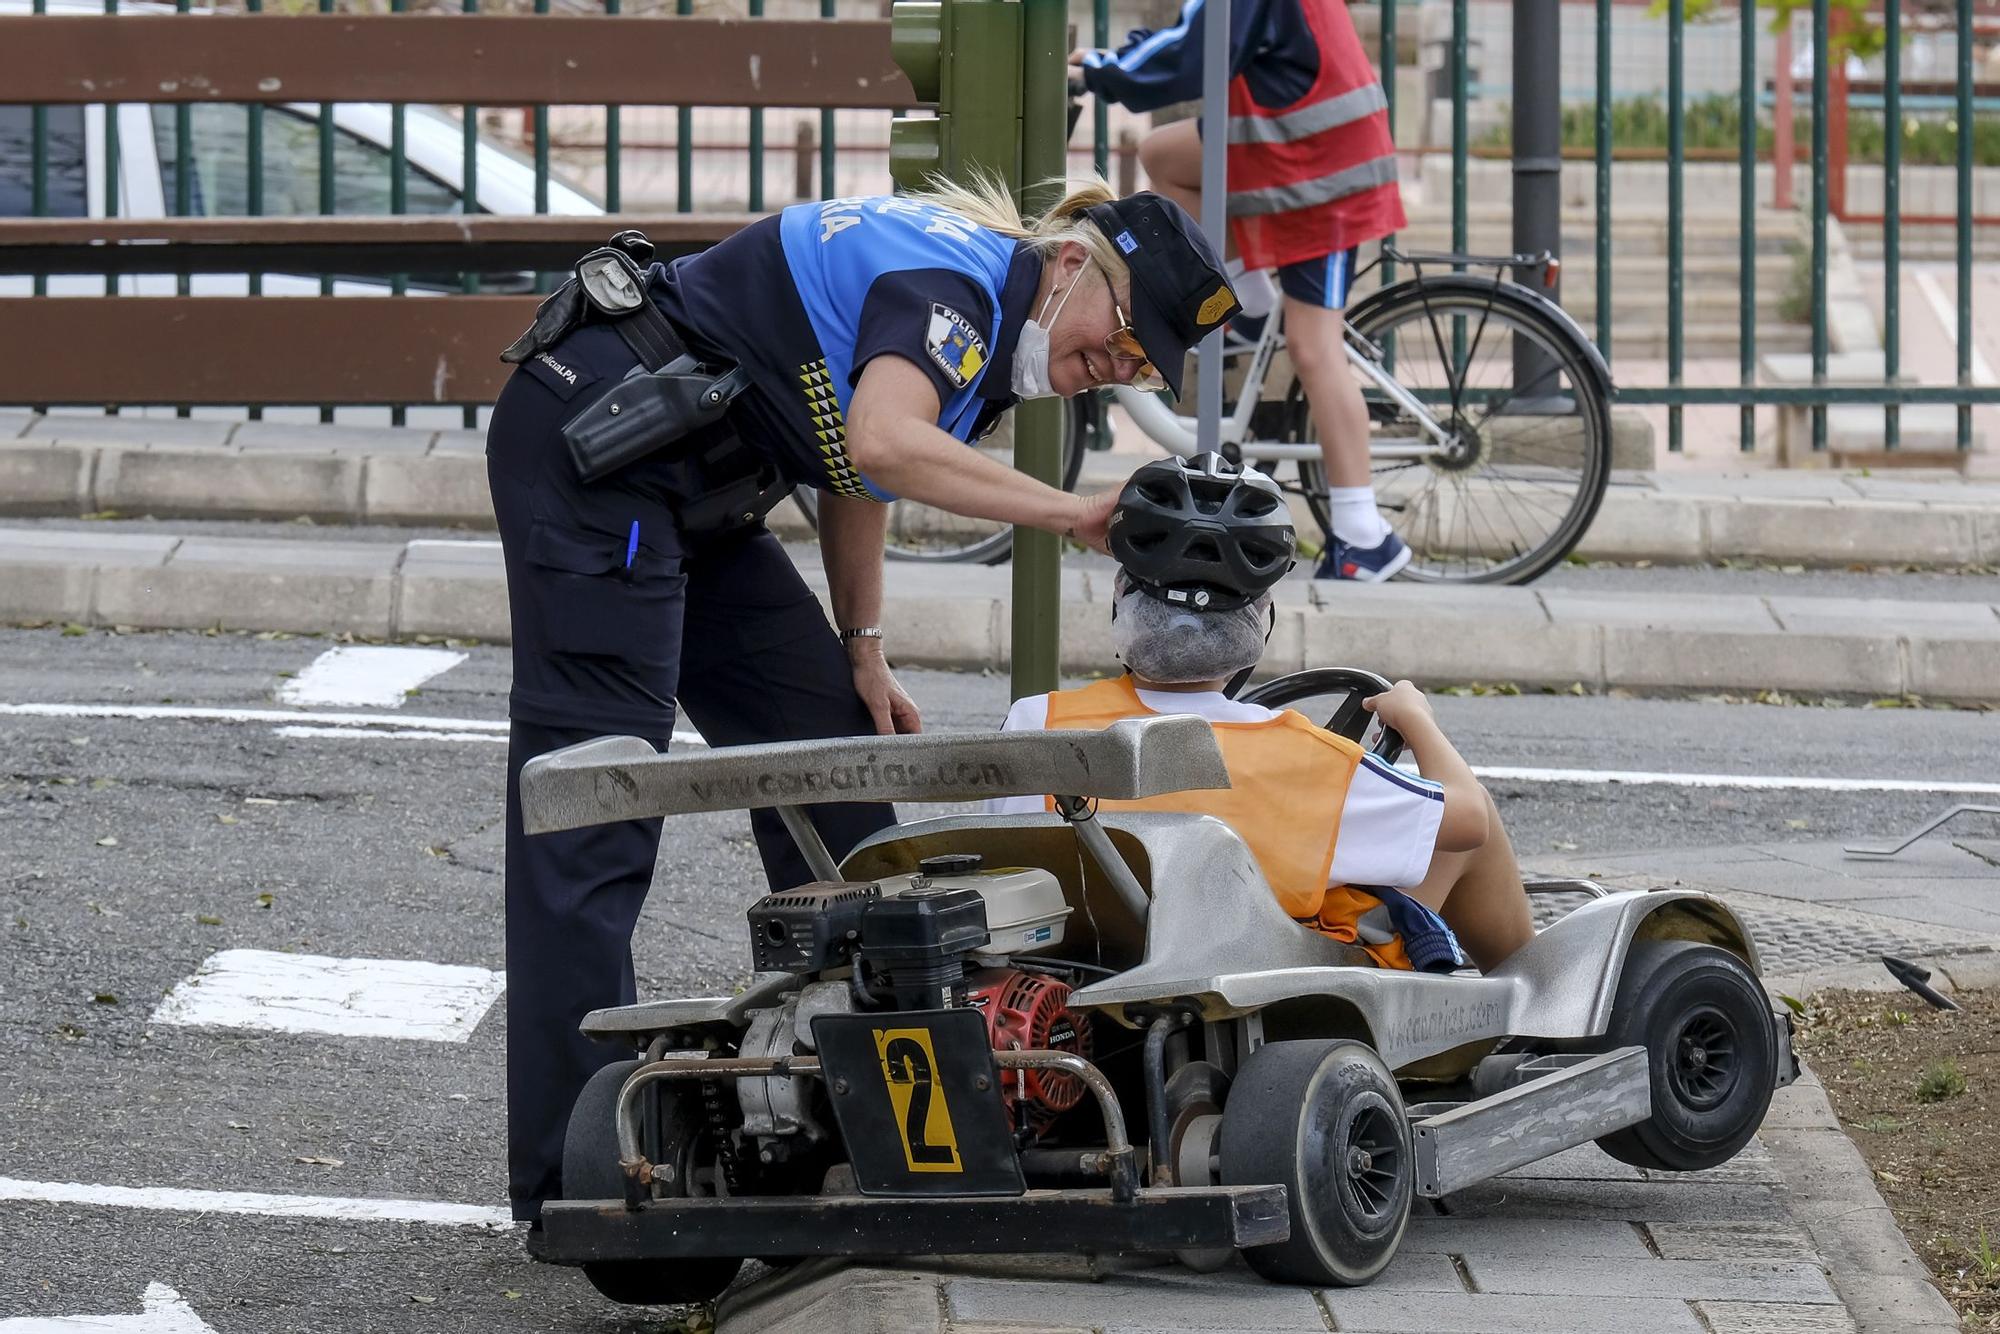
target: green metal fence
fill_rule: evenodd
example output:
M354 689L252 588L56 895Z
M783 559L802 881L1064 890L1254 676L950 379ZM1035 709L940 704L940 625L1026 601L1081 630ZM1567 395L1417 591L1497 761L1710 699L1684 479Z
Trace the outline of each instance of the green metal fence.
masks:
M1758 39L1766 15L1725 4L1697 6L1709 16L1737 16L1738 307L1735 385L1687 384L1688 255L1685 251L1688 40L1696 28L1688 0L1672 0L1663 14L1668 134L1660 169L1665 175L1667 333L1665 379L1649 384L1621 371L1620 349L1613 345L1617 257L1611 221L1615 161L1613 29L1646 11L1624 0L1584 0L1594 11L1594 86L1570 98L1591 119L1596 275L1594 309L1583 314L1620 381L1621 402L1664 407L1669 450L1683 448L1685 410L1699 405L1737 406L1740 447L1755 446L1759 407L1809 409L1814 448L1825 447L1829 405L1864 404L1883 408L1885 447L1896 449L1904 430L1902 408L1947 403L1957 408L1956 445L1971 446L1973 406L2000 403L2000 388L1974 384L1973 243L1977 225L1974 190L1974 0L1955 0L1956 66L1948 97L1933 91L1918 100L1955 118L1957 348L1954 384L1904 384L1902 133L1886 133L1883 145L1883 378L1878 384L1829 382L1829 226L1837 145L1830 141L1843 98L1829 54L1836 32L1827 0L1810 5L1813 59L1809 90L1811 194L1807 206L1812 383L1762 383L1758 359L1759 163L1771 160L1763 139L1774 126L1762 89L1778 72ZM1469 0L1381 0L1379 49L1385 69L1397 63L1398 36L1449 10L1449 36L1441 50L1451 102L1448 151L1451 244L1462 250L1469 240L1471 163L1485 152L1473 139L1471 112L1482 91L1472 70L1474 7ZM310 116L312 160L283 163L287 178L310 177L304 207L327 216L371 208L395 214L440 206L436 192L412 198L407 107L393 103L386 152L374 168L387 173L386 192L351 191L353 165L343 159L334 103L321 103ZM280 144L295 145L298 136L273 134L282 109L243 105L242 212L254 218L301 208L298 194L272 192ZM627 107L604 105L600 154L603 204L611 212L630 206L633 143ZM819 110L816 133L795 147L801 176L821 198L838 192L844 155L833 110ZM672 210L689 214L718 206L697 191L697 122L691 108L674 112ZM1886 125L1899 126L1906 111L1902 62L1906 25L1899 5L1891 4L1873 19L1885 28L1880 100ZM535 213L549 212L556 143L548 105L522 108ZM53 205L50 109L35 106L28 118L28 214L45 217ZM450 209L480 210L481 107L464 106L459 186L442 197ZM748 208L758 212L788 202L766 180L766 111L747 114ZM121 212L121 140L117 106L102 117L100 207L111 217ZM164 165L193 162L203 153L197 109L181 103L170 110L171 134L159 146ZM1074 1L1071 14L1079 35L1101 45L1115 42L1113 0ZM193 171L167 172L164 206L173 216L213 211ZM602 0L603 13L669 22L694 10L693 0ZM1090 116L1090 160L1101 173L1112 169L1112 121L1101 105ZM391 0L391 12L481 12L481 0ZM550 0L487 0L486 8L548 13ZM465 272L451 281L464 294L495 290L478 273ZM772 0L741 0L746 18L763 18ZM839 0L817 0L820 17L840 17ZM1390 116L1398 119L1397 79L1388 77ZM409 292L413 275L396 274L389 290ZM107 273L102 290L116 295L121 278ZM334 13L342 0L316 0L319 12ZM264 275L249 274L247 291L263 291ZM173 284L183 295L195 287L183 272ZM120 0L102 0L105 14L118 14ZM319 289L333 292L335 275L323 274ZM45 13L49 0L30 0L33 14ZM260 13L263 0L243 0L243 9ZM37 276L34 293L48 292L49 280Z

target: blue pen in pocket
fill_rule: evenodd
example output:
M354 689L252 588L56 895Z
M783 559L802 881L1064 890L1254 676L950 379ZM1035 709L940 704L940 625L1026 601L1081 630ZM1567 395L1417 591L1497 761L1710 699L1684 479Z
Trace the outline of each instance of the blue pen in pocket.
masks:
M639 521L635 519L631 523L628 540L628 544L623 568L629 573L633 565L639 543Z

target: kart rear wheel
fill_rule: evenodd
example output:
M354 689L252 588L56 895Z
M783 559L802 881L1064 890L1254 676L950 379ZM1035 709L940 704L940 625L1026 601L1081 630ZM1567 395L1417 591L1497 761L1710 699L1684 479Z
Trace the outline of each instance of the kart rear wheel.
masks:
M1647 1120L1597 1140L1609 1156L1641 1168L1678 1171L1702 1170L1730 1160L1749 1140L1764 1120L1775 1085L1777 1046L1770 1004L1755 976L1736 954L1689 940L1634 940L1619 981L1604 1049L1641 1044L1648 1052L1653 1115Z
M580 1200L625 1198L615 1122L616 1098L627 1077L643 1063L636 1059L609 1064L591 1078L573 1108L565 1138L562 1181L565 1198ZM661 1305L705 1302L720 1294L734 1278L744 1261L737 1258L701 1257L596 1262L581 1265L584 1275L603 1296L626 1305ZM709 1140L688 1084L655 1083L641 1097L653 1100L652 1134L642 1132L641 1143L656 1166L673 1168L673 1178L665 1193L680 1196L707 1193L701 1182L711 1163L702 1160Z
M1414 1193L1414 1156L1402 1098L1391 1072L1369 1045L1349 1040L1279 1041L1262 1046L1243 1065L1230 1088L1221 1131L1222 1183L1285 1185L1292 1232L1285 1242L1243 1249L1247 1264L1269 1280L1318 1286L1356 1286L1372 1280L1391 1262L1404 1233Z

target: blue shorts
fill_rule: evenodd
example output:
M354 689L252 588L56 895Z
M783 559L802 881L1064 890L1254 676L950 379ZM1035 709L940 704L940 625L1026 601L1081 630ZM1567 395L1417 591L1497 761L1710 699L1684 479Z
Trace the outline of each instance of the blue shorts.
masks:
M1283 293L1305 303L1328 309L1344 309L1347 304L1358 255L1358 247L1282 266L1278 270L1279 285Z

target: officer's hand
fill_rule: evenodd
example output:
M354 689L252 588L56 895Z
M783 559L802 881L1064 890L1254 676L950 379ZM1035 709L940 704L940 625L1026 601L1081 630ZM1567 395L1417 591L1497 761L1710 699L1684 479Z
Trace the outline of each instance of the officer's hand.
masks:
M1072 538L1101 553L1108 554L1108 528L1111 516L1116 506L1119 494L1118 490L1109 490L1079 498L1080 513L1064 536Z
M913 734L921 732L921 716L918 707L897 681L877 646L854 653L852 660L853 679L858 694L870 712L878 735Z

